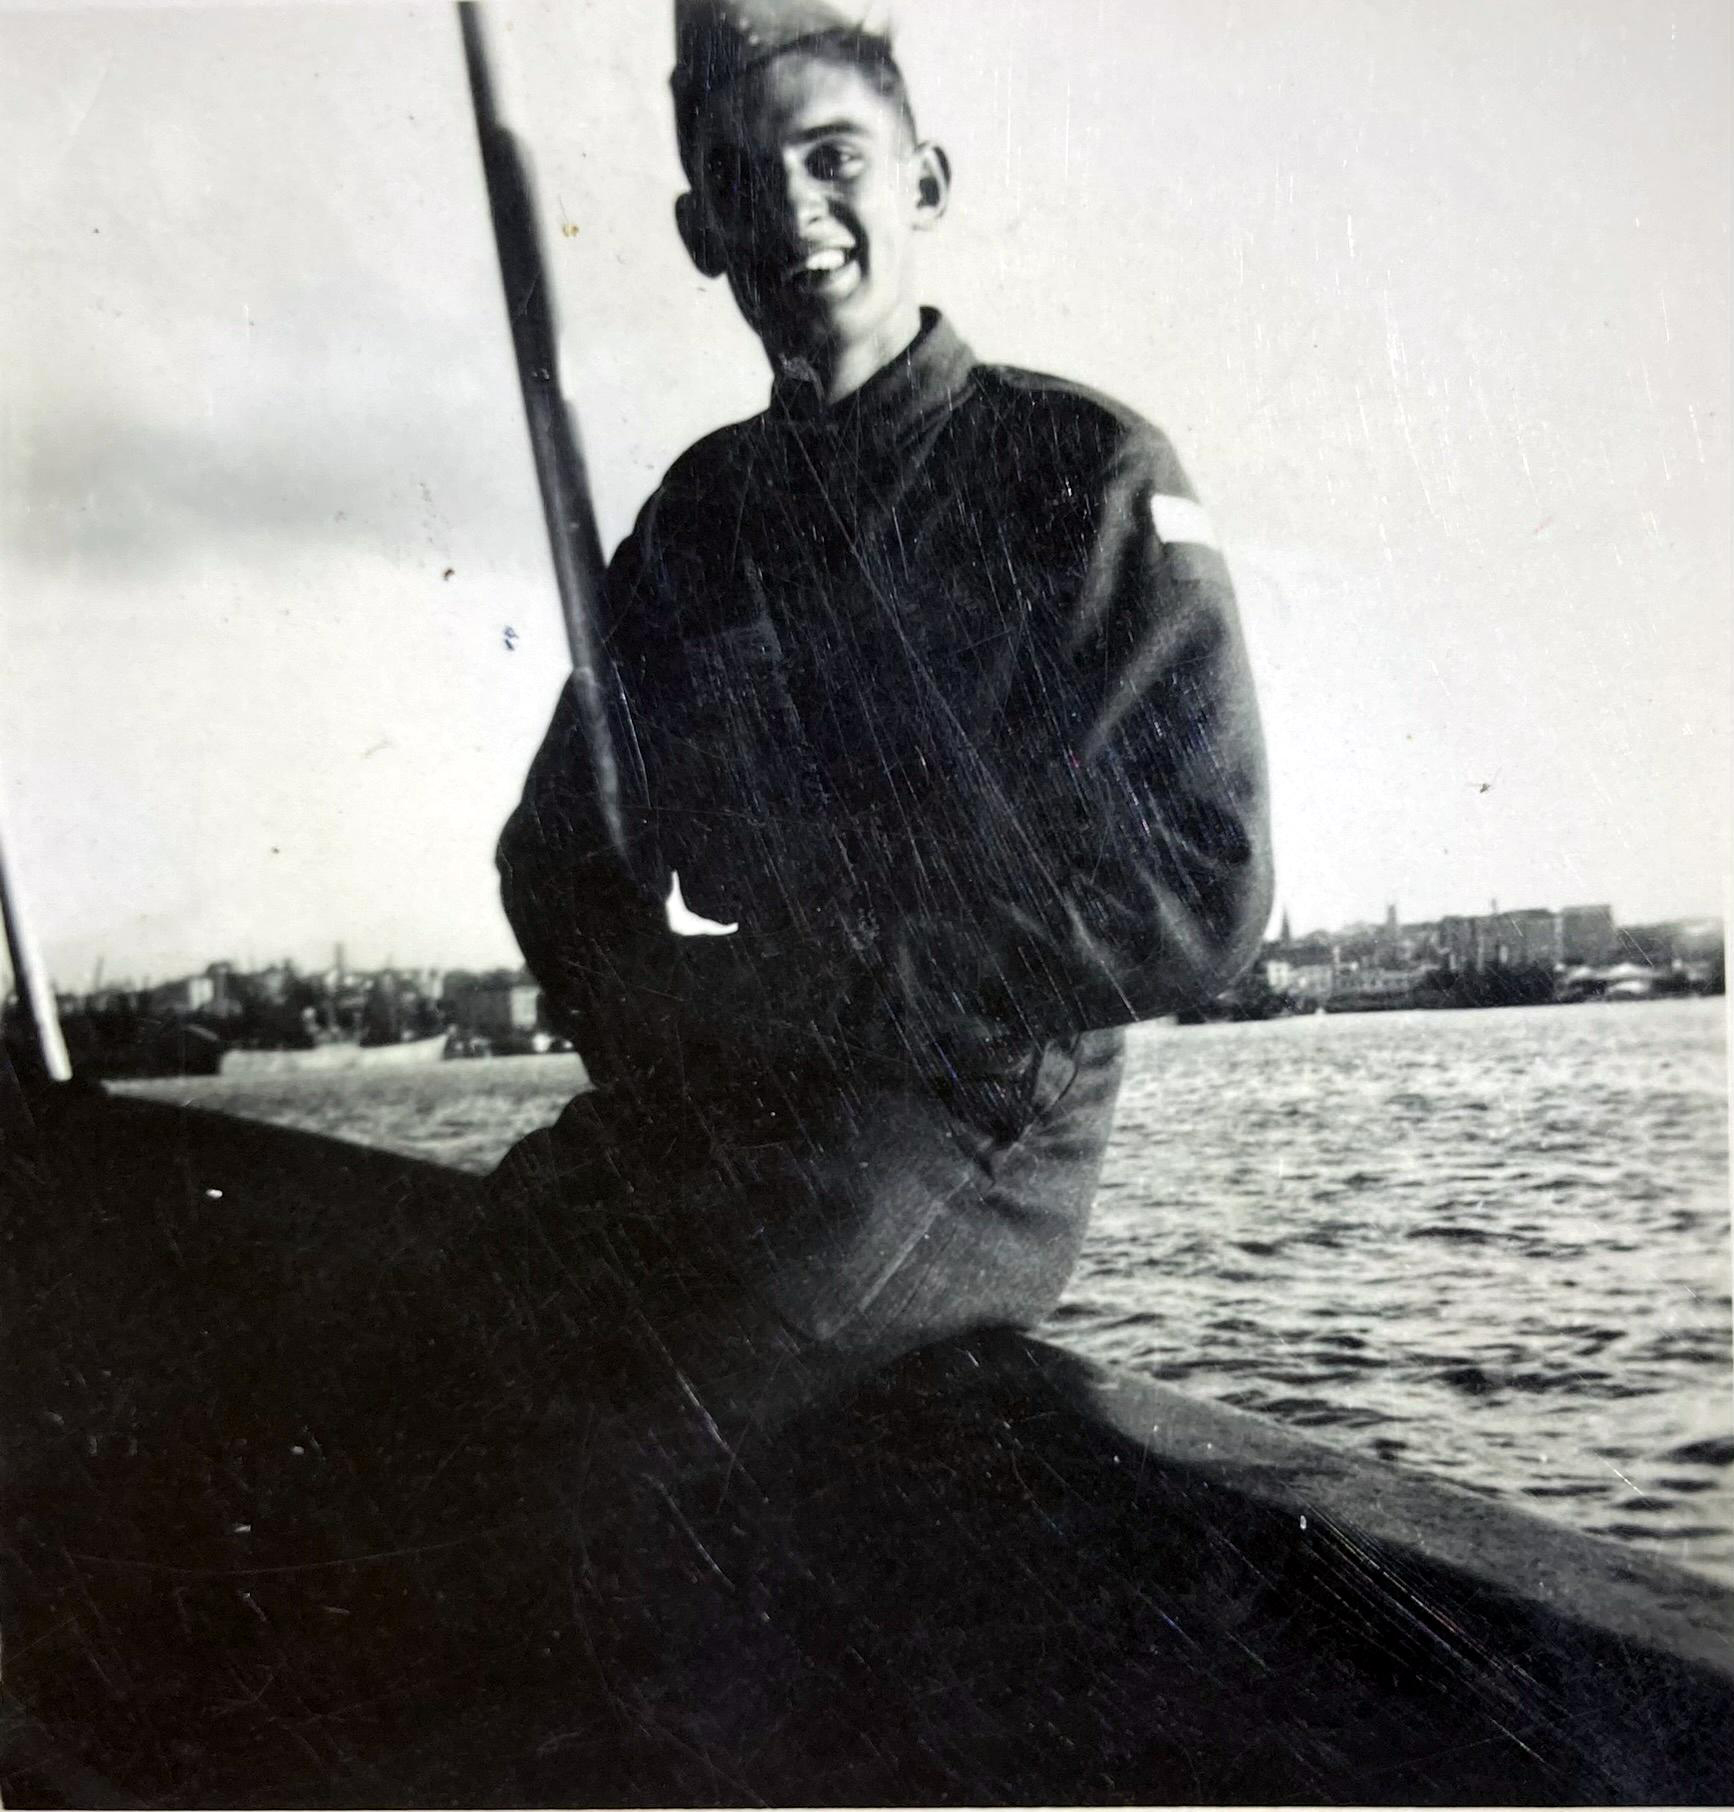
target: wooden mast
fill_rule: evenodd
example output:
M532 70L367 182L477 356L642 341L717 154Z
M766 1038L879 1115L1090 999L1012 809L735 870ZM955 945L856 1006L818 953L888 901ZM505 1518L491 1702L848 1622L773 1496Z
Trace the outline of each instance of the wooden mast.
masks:
M458 0L457 8L508 315L553 562L573 666L573 679L603 819L616 852L625 855L618 770L609 713L610 688L598 622L605 567L579 433L561 388L553 300L526 161L515 136L502 120L489 59L483 10L474 0Z
M7 868L4 827L0 824L0 920L23 1016L31 1031L37 1055L45 1073L56 1083L70 1082L73 1074L49 977L28 924L21 900Z

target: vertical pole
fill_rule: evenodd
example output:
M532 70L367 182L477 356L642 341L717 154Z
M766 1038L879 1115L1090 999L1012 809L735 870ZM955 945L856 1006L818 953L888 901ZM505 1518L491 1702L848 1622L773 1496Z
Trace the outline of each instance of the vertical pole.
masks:
M625 852L619 779L609 707L610 688L598 625L604 563L580 437L561 389L551 290L527 165L516 139L502 119L490 63L482 8L473 0L458 0L457 10L506 305L557 585L573 664L573 680L601 814L617 853Z
M28 925L19 897L6 866L4 828L0 825L0 918L21 1007L32 1031L38 1055L46 1074L55 1082L66 1083L72 1079L72 1068L66 1047L53 990Z

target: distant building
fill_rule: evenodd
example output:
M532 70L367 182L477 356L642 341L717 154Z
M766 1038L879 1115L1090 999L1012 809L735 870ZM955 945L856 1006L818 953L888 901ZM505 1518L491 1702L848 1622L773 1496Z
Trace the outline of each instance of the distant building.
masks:
M1337 964L1353 967L1373 966L1382 960L1385 948L1382 933L1375 928L1366 926L1352 926L1335 935L1333 942Z
M270 1004L281 1004L286 1001L291 986L297 978L293 964L286 962L271 965L247 978L256 997Z
M1449 916L1438 923L1438 945L1445 967L1458 974L1491 969L1557 968L1564 960L1563 915L1546 908L1491 913L1480 917Z
M1719 955L1723 948L1723 926L1719 919L1672 921L1622 928L1618 937L1621 955L1659 969L1709 961Z
M1439 951L1444 967L1455 973L1464 973L1476 967L1476 920L1460 915L1448 915L1438 922L1436 934Z
M373 976L366 993L361 1018L361 1035L364 1043L379 1045L399 1042L404 1037L406 996L395 973L388 970Z
M1403 967L1362 968L1351 976L1340 978L1335 993L1338 997L1353 996L1369 999L1390 999L1413 995L1425 981L1427 972L1423 969Z
M531 1035L538 1027L542 993L534 983L513 982L498 984L483 981L467 986L459 985L447 994L447 1000L457 1028L467 1034L496 1040Z
M156 1013L196 1012L208 1006L216 999L217 989L214 980L206 973L159 985L149 990L148 1009Z
M1561 914L1561 959L1565 964L1599 966L1613 962L1618 945L1618 933L1611 907L1605 905L1567 907Z
M1488 933L1494 953L1490 966L1509 968L1555 968L1563 961L1561 914L1548 909L1525 909L1490 916Z
M1274 991L1287 993L1297 997L1321 1000L1329 996L1335 987L1337 966L1336 953L1330 945L1321 943L1304 943L1287 946L1280 954L1268 960L1266 966L1267 981Z
M1678 922L1675 952L1683 958L1706 958L1723 952L1725 945L1724 925L1719 918Z
M1411 963L1437 959L1440 954L1439 927L1437 921L1422 921L1404 925L1400 928L1399 953L1403 961Z

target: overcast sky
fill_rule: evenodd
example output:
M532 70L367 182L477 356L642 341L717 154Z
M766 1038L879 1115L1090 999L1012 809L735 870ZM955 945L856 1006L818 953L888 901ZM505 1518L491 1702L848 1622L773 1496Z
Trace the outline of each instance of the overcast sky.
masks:
M898 23L923 125L954 154L955 210L928 253L928 288L982 355L1062 372L1115 393L1166 427L1216 518L1241 594L1270 736L1280 893L1299 928L1368 917L1609 900L1624 919L1721 911L1729 848L1729 10L1723 0L1244 0L908 0ZM563 644L512 372L452 11L447 6L0 10L0 790L12 859L63 985L249 956L447 962L510 960L490 853L562 676ZM669 222L679 180L665 97L670 21L656 0L568 0L500 9L507 92L536 162L605 538L612 546L667 462L699 432L762 406L767 374L723 292L686 266Z

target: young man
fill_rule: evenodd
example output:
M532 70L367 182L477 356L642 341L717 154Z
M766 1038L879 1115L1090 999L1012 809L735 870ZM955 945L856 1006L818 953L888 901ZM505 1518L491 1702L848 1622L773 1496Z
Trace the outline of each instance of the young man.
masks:
M686 193L676 223L697 268L727 282L774 373L767 412L706 438L674 464L610 566L603 628L626 832L610 836L575 688L564 697L499 851L506 905L526 956L599 1085L509 1159L498 1186L540 1203L585 1260L605 1251L621 1292L611 1312L635 1323L709 1412L774 1416L853 1371L980 1325L1032 1326L1053 1308L1077 1258L1111 1122L1125 1025L1207 999L1234 980L1258 946L1270 905L1262 746L1227 571L1167 440L1124 407L1064 382L978 363L948 323L920 306L914 252L947 210L949 162L919 136L889 43L818 0L679 1L673 86Z

